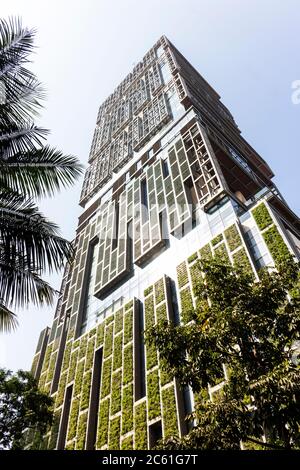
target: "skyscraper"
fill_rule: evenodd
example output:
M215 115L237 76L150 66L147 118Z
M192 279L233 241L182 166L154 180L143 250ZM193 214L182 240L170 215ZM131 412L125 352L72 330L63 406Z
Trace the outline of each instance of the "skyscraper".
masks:
M300 220L291 210L272 181L273 173L269 166L243 138L230 112L221 102L218 94L166 38L162 37L100 107L80 200L83 209L76 232L74 261L65 269L60 295L52 326L41 332L32 368L41 388L48 391L55 400L55 422L41 445L50 449L150 449L158 439L187 433L184 416L193 409L193 395L189 389L182 390L174 379L162 370L158 353L154 348L144 344L144 330L161 319L177 322L189 321L181 312L197 305L193 287L196 260L208 253L225 258L256 275L260 267L274 266L279 256L291 253L300 258ZM34 436L28 435L28 447L34 444ZM213 385L209 391L212 396L215 390Z

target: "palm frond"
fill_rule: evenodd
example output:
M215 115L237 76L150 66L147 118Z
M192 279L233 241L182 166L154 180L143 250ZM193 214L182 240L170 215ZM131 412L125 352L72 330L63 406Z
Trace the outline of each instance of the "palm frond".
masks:
M40 276L43 271L59 270L66 261L71 261L73 254L73 245L60 236L57 225L45 218L31 198L53 195L56 191L73 183L83 171L77 159L47 146L43 146L43 141L48 131L35 125L33 119L41 108L41 101L45 96L43 88L33 72L27 67L29 56L33 51L35 31L22 26L20 18L12 18L7 21L0 19L0 198L0 329L10 329L16 324L15 316L10 310L11 306L23 307L32 301L35 305L52 304L56 291L45 281Z
M0 301L0 333L7 332L11 332L17 328L18 322L15 314L10 310Z
M42 140L48 132L46 129L38 127L32 124L22 123L22 126L2 126L0 134L0 165L5 165L9 158L14 156L16 154L27 153L25 152L35 151L37 146L41 146Z
M61 151L46 146L38 149L33 149L25 153L17 153L9 158L4 162L0 160L0 184L11 188L14 190L32 197L40 197L53 194L62 187L69 187L82 173L83 167L75 157L63 154ZM0 138L0 146L1 144L1 136Z
M17 257L27 260L27 266L35 270L59 270L66 261L70 260L73 254L73 249L71 244L59 235L59 231L57 226L42 215L32 200L25 199L21 196L12 192L0 192L0 240L1 238L0 253L3 259L5 254L5 261L10 262Z
M23 26L20 17L10 17L8 20L0 19L0 66L4 61L4 63L10 58L18 64L22 62L27 61L28 55L34 51L34 38L36 31Z
M54 289L35 272L29 269L27 265L23 263L23 260L16 259L10 262L5 261L0 254L0 298L2 298L5 305L17 307L27 307L30 302L37 306L42 305L52 305L57 291Z
M3 94L2 99L0 102L0 119L1 127L3 124L20 125L25 121L32 119L34 116L38 115L38 111L41 107L41 100L45 100L45 91L41 84L32 73L28 73L27 69L23 67L17 70L19 71L12 77L3 76L1 80L1 90Z
M0 77L2 88L5 94L5 100L1 99L0 110L0 120L3 115L2 106L6 103L6 110L9 102L12 109L12 103L19 103L19 110L14 105L14 113L24 117L23 119L29 118L38 113L38 109L42 106L38 100L43 98L43 92L40 84L33 73L23 65L29 62L29 56L34 50L34 44L35 30L23 27L20 18L11 18L7 21L0 18ZM28 93L31 89L35 93Z

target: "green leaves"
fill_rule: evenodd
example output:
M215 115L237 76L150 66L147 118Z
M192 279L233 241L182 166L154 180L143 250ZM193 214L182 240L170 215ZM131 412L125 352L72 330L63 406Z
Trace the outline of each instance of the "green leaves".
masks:
M4 161L0 160L0 186L9 187L14 191L34 197L39 197L50 196L62 188L70 186L81 173L82 167L78 162L76 158L71 156L66 156L60 151L52 149L48 146L44 146L46 147L29 149L24 152L20 152L18 148L16 152ZM23 145L23 143L20 138L17 147ZM24 133L21 138L28 137L28 133ZM14 143L16 146L16 138L14 138ZM1 145L1 136L0 138L0 147Z
M33 120L42 106L41 101L45 95L40 83L35 76L26 66L30 61L29 56L33 52L35 31L22 26L20 19L11 18L7 21L0 19L0 73L1 87L0 114L0 331L8 331L16 326L16 320L11 308L27 306L30 301L38 305L53 303L55 291L40 277L44 271L60 270L64 263L71 260L73 253L72 245L60 236L57 226L42 215L36 206L35 199L53 195L62 188L70 187L82 172L82 167L76 158L43 144L48 131L35 125Z
M41 437L52 423L52 408L53 400L38 389L38 384L31 374L23 371L19 371L15 374L0 368L0 406L1 410L0 431L0 449L20 449L24 448L24 431L28 429L35 432L35 440L41 440Z
M17 327L18 323L16 317L16 315L2 304L1 306L0 304L0 331L6 332L10 332L14 330Z
M182 386L190 385L195 393L196 408L191 418L197 424L189 434L180 440L173 437L164 444L167 449L239 449L241 441L263 448L287 448L300 446L300 407L298 398L300 390L300 365L291 359L292 352L291 345L300 337L299 266L289 257L284 263L278 264L278 271L261 270L259 283L246 273L216 259L197 261L199 273L197 285L193 286L197 301L192 323L176 326L163 321L147 330L147 341L156 346L168 372L174 375ZM267 439L267 444L263 443L262 436ZM183 311L180 316L185 317L187 312ZM182 303L183 310L189 307ZM292 293L288 298L287 289Z
M54 299L55 290L45 281L41 279L40 274L46 267L49 271L60 269L64 261L72 255L72 246L65 240L59 236L57 226L49 222L38 210L34 203L12 192L0 193L0 232L1 236L0 255L0 297L7 306L22 307L31 302L37 305L42 304L51 304Z

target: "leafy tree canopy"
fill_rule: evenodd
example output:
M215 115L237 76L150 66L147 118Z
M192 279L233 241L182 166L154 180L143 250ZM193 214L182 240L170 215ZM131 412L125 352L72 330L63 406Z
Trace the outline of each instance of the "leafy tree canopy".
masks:
M162 445L168 448L191 449L240 449L241 441L244 448L298 448L300 444L300 367L295 350L300 333L300 297L299 266L292 259L288 259L278 265L277 270L261 270L259 281L254 281L251 276L218 259L198 261L198 282L196 287L197 307L192 313L193 320L187 324L176 325L164 322L156 325L146 332L147 341L157 347L166 370L174 375L182 386L190 386L195 394L195 409L190 418L194 425L190 433L181 439L171 439ZM213 387L214 393L208 393L209 387Z
M26 429L35 431L37 435L41 436L52 422L52 406L53 402L52 398L39 390L37 382L30 373L21 370L14 374L10 371L4 369L0 369L0 449L22 449L24 446L24 432Z

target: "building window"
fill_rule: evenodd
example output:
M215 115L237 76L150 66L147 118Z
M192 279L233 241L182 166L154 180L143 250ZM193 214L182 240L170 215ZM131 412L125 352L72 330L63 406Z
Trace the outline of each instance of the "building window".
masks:
M152 449L157 443L159 441L162 439L162 425L161 421L157 421L157 422L149 426L149 441L150 449Z
M164 84L166 84L171 80L172 76L169 66L167 62L164 63L164 64L160 66L160 69L162 76Z
M143 179L141 182L141 202L142 208L141 206L142 212L142 223L145 223L149 218L148 202L147 185L146 179Z
M162 167L163 177L166 178L169 174L169 168L167 159L163 160L162 161Z
M94 289L96 272L97 268L98 248L98 239L90 244L89 250L87 258L84 286L84 294L82 312L82 317L81 334L90 329L97 321L97 314L100 308L102 302L94 296Z
M162 46L160 46L156 49L156 53L157 57L161 57L164 52L164 50Z
M183 105L180 103L177 92L176 92L175 88L173 88L168 92L167 97L168 105L172 114L172 116L174 120L179 118L184 112L185 111Z
M111 187L101 198L101 206L111 199L113 191L113 187Z
M97 424L98 420L101 379L103 353L102 348L95 352L94 362L92 380L90 400L89 417L87 427L87 435L86 450L94 450L96 445Z
M67 436L67 432L69 420L71 405L73 389L73 385L68 386L66 390L63 409L58 438L57 449L60 450L64 450L65 448L66 440Z

